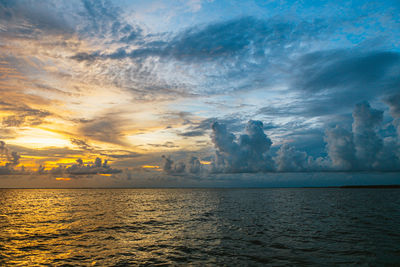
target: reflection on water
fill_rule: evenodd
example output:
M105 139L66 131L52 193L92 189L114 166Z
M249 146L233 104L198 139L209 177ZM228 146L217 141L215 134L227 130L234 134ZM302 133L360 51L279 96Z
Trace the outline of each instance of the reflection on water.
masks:
M175 264L254 265L271 264L275 265L296 264L395 264L400 262L400 190L392 189L152 189L24 190L0 190L0 265L106 265L124 265L147 264L156 265Z

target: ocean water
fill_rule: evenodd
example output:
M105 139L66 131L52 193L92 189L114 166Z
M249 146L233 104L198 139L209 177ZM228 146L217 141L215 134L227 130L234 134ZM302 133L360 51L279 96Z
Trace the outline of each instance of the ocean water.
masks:
M337 264L400 265L400 189L340 189L321 189L70 189L0 189L0 266L33 266L37 265L66 266L76 266L185 265L249 266L266 265L333 265Z

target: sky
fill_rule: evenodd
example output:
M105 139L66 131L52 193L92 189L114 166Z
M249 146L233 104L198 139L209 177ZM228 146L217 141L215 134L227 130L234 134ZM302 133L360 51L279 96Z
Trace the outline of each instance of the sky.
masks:
M215 0L159 1L96 0L46 1L0 1L0 187L158 187L203 186L317 186L352 184L392 184L400 182L400 15L400 3L396 1L222 1Z

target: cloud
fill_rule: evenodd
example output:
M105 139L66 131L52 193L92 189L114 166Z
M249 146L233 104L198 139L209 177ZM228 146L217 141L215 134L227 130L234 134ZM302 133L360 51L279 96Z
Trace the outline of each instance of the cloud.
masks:
M323 90L343 89L343 86L359 91L363 89L363 93L370 93L380 86L384 89L390 89L391 83L386 84L387 80L399 81L397 77L400 70L398 64L400 61L400 56L398 53L389 51L364 51L361 49L349 49L345 50L336 50L320 51L304 55L295 66L298 73L297 79L295 81L295 85L306 91L317 92Z
M125 124L125 120L121 119L121 118L114 114L107 114L109 115L102 116L94 119L90 121L81 122L78 129L79 134L89 139L95 140L103 142L115 144L122 145L126 146L127 144L125 137L122 130Z
M171 174L183 174L185 171L186 167L185 163L181 162L175 163L174 162L169 156L162 155L163 161L164 159L163 169L166 173Z
M201 172L202 170L202 165L197 157L192 156L190 159L189 164L189 171L190 173L197 174Z
M241 135L238 139L231 133L227 131L226 126L217 122L213 123L211 139L216 149L216 158L213 164L214 172L253 172L270 171L274 169L272 160L268 152L272 143L270 139L264 134L263 127L263 123L260 121L249 121L246 128L246 134Z
M131 90L135 93L140 88L146 87L150 90L168 95L172 93L200 95L218 94L224 91L247 90L261 86L271 85L276 80L282 80L289 70L287 62L291 61L289 55L299 50L304 50L307 42L315 39L325 32L326 26L324 22L320 20L309 22L288 21L281 19L274 19L264 20L249 16L232 19L228 21L213 22L203 26L191 27L176 34L166 33L149 35L143 35L139 27L132 33L135 37L133 42L128 42L116 47L108 44L102 50L88 51L78 51L70 58L82 62L100 64L107 60L110 74L115 72L115 68L120 69L120 73L125 73L123 81L120 74L118 83ZM123 66L118 62L126 62Z
M80 149L88 151L94 151L94 148L86 142L82 140L75 138L70 138L71 143L79 147Z
M297 151L296 149L288 144L283 144L278 151L276 157L274 157L274 160L276 164L276 170L279 171L303 171L308 170L308 156L306 152Z
M178 133L179 136L188 137L194 137L203 136L209 133L211 129L211 127L213 123L218 121L218 122L228 126L230 131L236 131L234 132L241 130L242 126L242 120L241 120L237 118L220 118L213 117L205 119L196 122L192 121L188 121L189 126L185 131L181 132Z
M293 64L294 75L292 76L291 89L299 93L299 100L295 105L296 111L303 116L322 116L348 112L356 104L362 99L369 101L385 95L393 94L400 85L400 53L389 51L372 50L368 46L367 48L357 47L359 48L336 50L324 50L306 54L300 57L298 61Z
M0 24L4 25L7 30L7 34L12 34L13 36L25 38L37 38L44 33L47 34L72 34L73 30L72 26L66 18L67 4L61 8L57 9L55 3L48 1L35 2L25 1L0 1Z
M21 162L19 161L21 157L18 152L10 150L4 141L0 141L0 159L4 160L6 161L4 165L0 167L0 175L21 174L25 172L23 170L19 171L14 169L14 167L18 165Z
M352 114L353 118L352 131L347 130L339 125L326 129L324 140L327 155L318 157L309 156L305 151L298 151L293 144L298 144L297 140L283 140L283 143L274 155L271 149L272 141L265 135L263 122L250 120L246 127L246 133L236 137L232 132L228 131L226 126L218 122L214 122L211 126L211 139L216 149L210 169L204 168L196 157L190 157L188 165L182 163L176 164L168 157L164 157L164 170L168 173L183 173L186 165L186 172L194 174L204 171L218 173L242 173L265 172L314 172L323 171L327 172L338 171L348 171L352 172L365 171L379 171L383 172L390 171L400 172L400 138L388 137L384 138L379 135L379 131L383 118L383 111L372 108L368 102L364 101L355 106ZM396 106L391 108L392 113L396 114ZM391 104L395 103L396 98L391 98Z
M10 102L0 101L0 109L3 111L7 111L15 114L7 116L2 119L2 125L5 127L33 126L42 124L47 116L53 115L49 111L32 108L25 104L9 103Z
M376 164L377 156L381 151L383 147L383 143L381 138L377 135L376 130L378 126L382 123L383 115L383 111L377 110L370 107L369 103L365 102L361 102L363 103L357 104L353 112L353 117L354 121L352 127L354 138L354 142L356 153L361 169L366 170L370 169L374 169Z
M101 159L97 157L94 163L85 165L82 159L77 159L77 163L67 167L61 165L55 168L45 171L44 168L39 168L38 172L41 174L48 173L55 175L65 175L78 176L82 175L111 174L117 174L123 171L118 169L113 168L109 165L107 160L102 161Z
M174 144L173 142L169 141L166 142L162 144L150 144L148 143L147 145L155 147L173 148L176 148L180 146Z
M324 139L326 143L326 148L330 159L332 163L332 168L338 170L352 170L357 168L356 152L352 133L342 128L337 125L335 128L326 130Z
M397 126L397 132L400 139L400 93L398 93L386 97L384 100L389 106L390 110L390 113L394 119L393 122L393 124L396 128Z

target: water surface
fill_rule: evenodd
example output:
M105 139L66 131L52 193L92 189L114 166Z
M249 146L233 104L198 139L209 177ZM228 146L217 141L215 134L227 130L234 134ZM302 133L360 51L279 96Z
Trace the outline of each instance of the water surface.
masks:
M74 265L116 266L133 265L234 265L238 266L302 264L324 265L341 264L361 264L376 265L400 263L400 189L336 189L325 189L70 189L0 189L0 265Z

